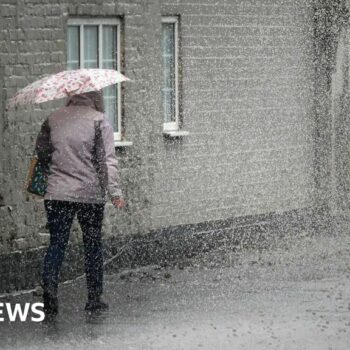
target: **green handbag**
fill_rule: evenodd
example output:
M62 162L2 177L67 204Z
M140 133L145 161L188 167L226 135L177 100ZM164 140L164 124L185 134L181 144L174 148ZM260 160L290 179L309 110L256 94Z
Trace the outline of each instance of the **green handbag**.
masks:
M45 168L40 162L37 157L38 156L34 156L31 160L28 176L27 187L27 191L32 194L42 197L45 195L48 181L48 177Z

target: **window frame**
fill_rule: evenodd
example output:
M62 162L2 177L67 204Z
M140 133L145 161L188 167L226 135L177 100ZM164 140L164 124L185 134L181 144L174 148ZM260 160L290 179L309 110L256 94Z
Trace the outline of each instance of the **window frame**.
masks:
M171 122L163 122L163 131L179 131L179 16L162 16L161 23L169 23L174 24L174 47L175 65L174 63L175 77L175 121ZM164 121L164 107L162 113ZM163 46L162 48L162 55L163 53Z
M79 26L79 67L84 69L84 26L89 26L91 25L98 26L98 68L102 68L102 56L103 52L102 50L103 36L102 38L103 33L102 29L104 25L115 26L117 27L116 36L117 43L116 44L117 53L116 58L117 70L120 71L121 69L121 20L118 18L92 18L88 17L86 18L82 17L80 18L69 18L67 24L67 33L69 26ZM117 86L117 118L118 132L114 131L114 141L121 141L122 137L122 118L121 114L122 108L121 104L122 102L122 98L121 94L122 92L121 85L120 82ZM66 42L68 45L68 34Z

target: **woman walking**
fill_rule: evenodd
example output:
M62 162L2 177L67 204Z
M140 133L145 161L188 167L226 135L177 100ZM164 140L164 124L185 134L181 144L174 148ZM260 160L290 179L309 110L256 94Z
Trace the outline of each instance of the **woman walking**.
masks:
M89 92L78 95L74 95L68 99L66 106L53 113L43 124L36 143L36 153L40 162L44 165L48 173L48 185L44 199L44 203L50 232L50 243L45 256L42 279L44 292L43 296L44 310L47 314L58 314L58 303L57 294L59 274L62 264L73 220L76 214L82 231L85 254L85 266L88 294L88 300L84 310L91 311L107 309L108 305L101 300L103 289L103 263L101 233L106 197L110 198L115 207L122 208L125 204L122 195L118 173L118 166L115 153L113 129L104 115L103 97L101 92Z

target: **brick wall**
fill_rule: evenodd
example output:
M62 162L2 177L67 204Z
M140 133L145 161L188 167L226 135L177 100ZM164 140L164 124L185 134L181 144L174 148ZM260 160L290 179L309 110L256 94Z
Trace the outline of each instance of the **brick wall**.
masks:
M13 95L18 90L43 75L59 71L64 67L65 51L65 37L62 29L65 20L58 2L54 3L48 3L44 1L34 1L30 3L22 1L3 1L0 5L0 12L2 16L1 41L3 48L1 58L1 65L4 69L3 82L5 100ZM36 247L42 243L40 234L44 226L41 204L30 200L23 191L24 184L29 160L33 150L36 135L42 121L53 106L46 106L47 109L36 107L21 108L16 111L5 112L3 122L7 126L3 130L4 151L2 153L1 166L4 171L4 176L1 188L1 194L4 198L4 203L7 207L2 210L3 219L11 223L3 228L6 239L3 241L4 249L12 251L23 250Z
M154 227L218 219L227 217L272 212L281 212L314 205L313 156L313 59L313 9L309 0L281 0L261 1L250 0L216 1L170 1L162 0L162 15L180 15L181 19L182 109L183 128L191 133L179 143L159 143L158 163L161 164L155 175L155 194L153 198L152 222Z
M314 156L313 134L314 130L313 77L314 44L311 0L231 0L219 0L214 3L209 0L121 0L48 1L44 0L2 0L0 6L0 105L22 87L44 75L65 69L66 58L66 24L69 16L119 16L123 21L123 71L134 81L124 85L125 137L134 143L132 147L116 151L119 158L124 191L129 204L125 211L116 211L108 205L105 223L106 235L124 235L141 234L163 227L223 219L241 216L301 209L315 205L313 168ZM33 200L21 191L37 132L46 115L62 102L57 102L5 112L1 107L0 194L4 199L0 212L1 227L0 253L33 249L46 243L47 237L42 203ZM179 140L168 140L163 137L160 88L162 80L161 62L161 15L179 15L181 36L180 58L182 92L181 105L182 127L191 134ZM79 240L79 231L75 228L72 241Z
M159 8L158 2L137 0L123 1L45 1L33 0L29 1L2 1L0 5L1 23L0 45L2 54L0 63L1 71L1 102L14 95L16 91L46 74L51 74L66 68L66 30L68 16L119 16L123 21L123 56L125 73L135 82L125 89L124 100L126 138L133 141L133 147L126 150L117 150L120 163L124 191L128 201L128 208L123 211L116 211L109 204L105 222L105 234L131 234L147 231L149 226L148 201L153 163L154 144L153 121L160 112L158 96L159 83L151 79L158 70L158 61L153 58L157 41L155 39L158 28L158 19L156 15ZM1 195L4 199L4 205L0 211L2 226L0 246L0 252L19 251L35 248L45 243L48 237L45 228L45 221L42 202L28 197L22 190L31 154L40 125L48 114L63 103L59 101L33 107L23 107L6 112L2 109L1 130L2 134L1 165ZM72 241L79 239L79 230L74 230Z
M315 170L318 187L317 195L319 201L330 202L332 222L338 226L334 229L348 231L349 211L349 186L350 182L349 143L349 34L348 26L350 2L346 0L322 0L317 5L315 12L315 41L316 59L315 64L316 68L315 103L316 116L315 121L315 127L318 131L315 135Z

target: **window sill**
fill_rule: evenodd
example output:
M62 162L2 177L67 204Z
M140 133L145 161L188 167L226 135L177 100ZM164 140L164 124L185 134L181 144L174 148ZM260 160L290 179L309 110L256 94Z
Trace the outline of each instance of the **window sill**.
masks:
M114 146L117 148L125 147L129 147L133 145L133 142L131 141L114 141Z
M179 137L188 136L191 134L187 131L182 130L178 130L176 131L163 131L163 135L167 136L168 137L174 138Z

